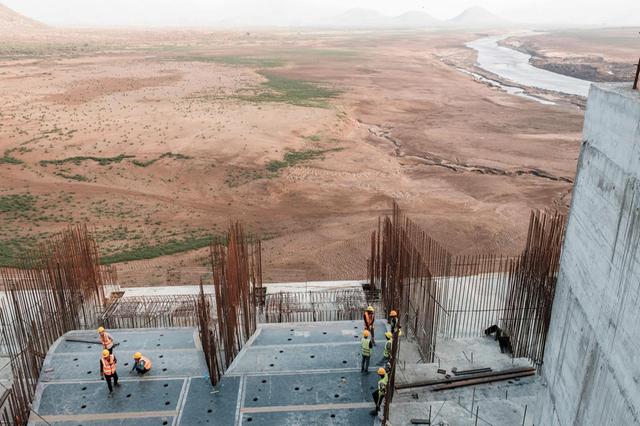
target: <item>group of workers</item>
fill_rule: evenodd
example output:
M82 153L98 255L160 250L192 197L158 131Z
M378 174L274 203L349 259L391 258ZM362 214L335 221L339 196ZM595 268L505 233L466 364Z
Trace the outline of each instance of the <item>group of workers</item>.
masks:
M113 391L113 386L118 387L117 360L113 353L114 345L113 337L101 326L97 331L99 335L100 342L103 347L102 355L100 359L100 369L101 379L106 380L110 395ZM135 372L140 375L145 375L151 370L152 364L151 360L147 357L143 356L140 352L136 352L133 356L134 362L131 372Z
M400 325L397 312L394 310L390 310L388 322L390 326L390 330L386 331L384 335L386 339L383 350L383 357L377 365L381 366L376 370L379 377L377 389L373 393L373 397L375 404L375 409L371 411L371 415L377 415L386 394L389 377L388 375L390 370L393 344L393 335L401 335ZM373 348L376 345L375 340L375 312L373 306L368 306L364 312L363 318L364 322L364 328L361 341L361 352L362 356L361 369L361 373L368 373L370 360Z

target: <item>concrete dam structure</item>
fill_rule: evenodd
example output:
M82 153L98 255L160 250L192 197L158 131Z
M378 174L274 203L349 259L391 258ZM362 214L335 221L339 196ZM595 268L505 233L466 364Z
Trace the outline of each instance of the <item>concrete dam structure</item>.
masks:
M640 93L625 85L593 85L588 99L584 128L584 138L561 262L542 372L546 387L536 423L540 425L640 425L640 253L638 247L640 237Z

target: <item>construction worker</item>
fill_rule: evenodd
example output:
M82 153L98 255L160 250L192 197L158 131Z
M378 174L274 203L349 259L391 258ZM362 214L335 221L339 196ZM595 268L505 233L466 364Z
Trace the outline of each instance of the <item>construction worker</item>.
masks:
M100 359L100 372L102 380L106 380L110 395L113 391L112 382L113 379L113 384L117 387L119 387L118 380L118 376L116 371L116 367L117 361L114 355L110 353L108 349L104 349L102 352L102 356Z
M393 335L391 332L387 331L385 334L386 341L384 347L382 360L377 364L380 365L385 365L389 362L391 355L392 351L393 339Z
M398 316L397 311L393 310L390 313L390 315L389 322L391 330L390 330L392 334L396 332L397 331L399 332L401 328L400 326L400 322Z
M365 372L368 373L370 359L372 348L372 343L370 339L370 334L368 330L363 330L363 336L361 340L361 351L362 357L361 368L361 372Z
M111 355L113 352L113 339L111 335L105 331L104 327L100 326L97 330L99 334L100 341L103 345L103 349L108 350Z
M377 415L379 411L382 401L385 397L387 388L388 380L388 375L386 369L381 367L377 372L380 378L378 382L377 390L373 392L373 397L375 404L375 409L370 412L371 415Z
M374 309L372 306L368 306L365 311L363 316L364 322L364 326L365 330L369 331L371 335L371 340L373 345L375 346L375 339L374 328L375 318Z
M132 372L136 371L139 375L143 375L149 372L152 366L151 360L143 356L140 352L136 352L133 356L134 361L134 365L131 371Z

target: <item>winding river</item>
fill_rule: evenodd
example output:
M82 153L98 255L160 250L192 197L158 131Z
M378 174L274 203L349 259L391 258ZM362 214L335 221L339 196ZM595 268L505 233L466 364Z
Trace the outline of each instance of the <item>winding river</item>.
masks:
M554 91L586 97L592 82L559 74L535 67L529 63L530 55L512 49L498 45L499 41L510 36L501 35L483 38L467 43L466 46L472 48L478 52L477 65L481 68L508 80L525 86Z

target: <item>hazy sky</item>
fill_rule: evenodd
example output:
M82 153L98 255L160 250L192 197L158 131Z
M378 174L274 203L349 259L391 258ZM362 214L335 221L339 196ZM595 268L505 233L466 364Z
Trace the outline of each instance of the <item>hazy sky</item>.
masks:
M478 5L486 8L492 12L517 22L547 23L569 23L577 25L640 25L640 0L234 0L230 1L214 0L0 0L3 4L26 15L52 25L93 26L97 25L118 26L189 26L212 25L225 20L240 20L244 23L271 25L292 25L318 22L352 8L362 8L373 9L388 15L398 14L411 10L420 10L442 19L450 18L470 6Z

